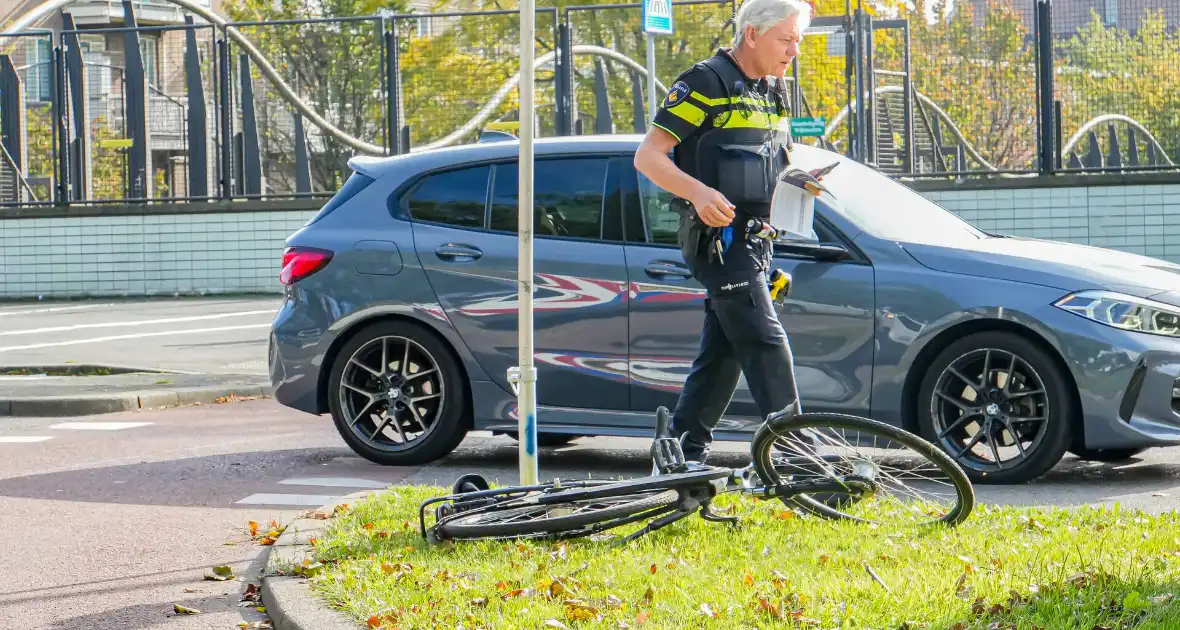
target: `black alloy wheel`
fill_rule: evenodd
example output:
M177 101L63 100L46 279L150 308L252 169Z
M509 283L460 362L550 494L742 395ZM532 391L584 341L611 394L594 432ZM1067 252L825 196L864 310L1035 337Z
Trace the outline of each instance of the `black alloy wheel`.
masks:
M432 461L452 450L466 434L461 422L464 404L458 368L447 349L418 325L401 322L381 322L363 331L347 343L336 356L329 390L331 411L338 431L352 449L365 458L384 465L412 465Z
M951 344L932 363L922 386L918 411L924 435L955 459L975 483L1022 483L1040 476L1060 462L1070 442L1072 405L1067 383L1058 366L1044 350L1020 336L1008 332L991 331L968 336Z

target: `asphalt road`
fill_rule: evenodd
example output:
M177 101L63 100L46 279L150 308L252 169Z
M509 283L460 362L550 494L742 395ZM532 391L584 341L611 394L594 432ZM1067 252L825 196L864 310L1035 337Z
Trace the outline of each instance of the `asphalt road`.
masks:
M244 583L204 581L205 570L225 563L246 578L259 568L262 548L248 542L248 520L287 522L306 510L357 490L403 483L432 483L447 486L459 475L473 470L506 484L516 480L516 443L508 438L473 433L449 458L421 468L383 468L354 456L335 433L329 420L294 412L267 400L149 412L133 412L72 419L2 419L0 425L0 530L0 628L74 630L231 628L260 614L237 605ZM983 503L1075 505L1114 502L1155 512L1180 507L1180 449L1156 450L1122 467L1083 464L1070 458L1041 480L1027 486L977 487ZM644 439L585 438L568 447L541 451L541 476L641 476L650 470ZM721 444L718 463L741 465L742 444ZM197 616L174 616L173 603L202 610Z
M171 298L124 300L93 300L69 302L42 302L0 303L0 366L58 364L66 362L112 364L211 373L266 374L268 328L281 302L280 296L257 298Z

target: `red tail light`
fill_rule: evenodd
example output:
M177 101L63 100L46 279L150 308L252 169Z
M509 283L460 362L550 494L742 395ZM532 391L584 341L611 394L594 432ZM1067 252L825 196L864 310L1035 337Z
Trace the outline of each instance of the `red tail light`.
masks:
M291 247L284 250L282 269L278 279L285 285L291 285L313 274L326 266L333 256L332 252L320 249L296 247Z

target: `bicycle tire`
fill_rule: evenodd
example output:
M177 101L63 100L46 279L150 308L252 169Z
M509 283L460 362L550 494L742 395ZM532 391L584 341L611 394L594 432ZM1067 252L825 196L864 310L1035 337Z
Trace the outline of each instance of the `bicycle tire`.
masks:
M563 497L563 493L546 495L543 503L526 498L527 504L512 503L487 509L479 509L469 514L460 515L436 525L437 536L442 539L465 540L485 538L518 537L546 534L576 533L599 523L641 515L648 512L656 512L678 503L680 494L677 490L664 490L654 493L632 492L578 498L577 496ZM537 520L491 523L482 522L487 516L502 517L517 517L526 515L532 511L545 511L557 507L573 505L583 501L597 501L603 499L617 499L635 497L620 504L569 515L550 517ZM585 490L574 490L571 494L582 494Z
M844 414L813 412L782 418L770 417L756 432L751 444L751 453L756 471L765 486L770 487L778 485L789 486L789 482L784 482L772 462L771 456L777 439L788 433L810 428L845 429L884 437L908 447L919 454L950 478L958 500L955 506L944 515L931 523L955 526L967 518L973 510L975 498L973 485L963 469L948 455L934 444L911 432L885 423L863 417ZM839 511L805 494L797 494L789 497L779 497L786 505L798 507L811 514L835 520L869 521Z

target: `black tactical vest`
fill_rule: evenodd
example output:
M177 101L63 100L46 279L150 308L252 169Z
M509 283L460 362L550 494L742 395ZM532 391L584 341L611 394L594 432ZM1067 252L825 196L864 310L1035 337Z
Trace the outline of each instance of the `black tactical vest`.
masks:
M674 157L678 167L703 183L719 191L743 213L755 217L768 218L771 198L777 176L789 163L788 150L792 144L789 131L789 113L780 93L770 92L770 103L782 103L782 108L772 115L746 95L751 91L741 72L732 61L719 54L699 63L715 75L721 86L722 97L715 99L708 111L709 117L700 130L675 147Z

